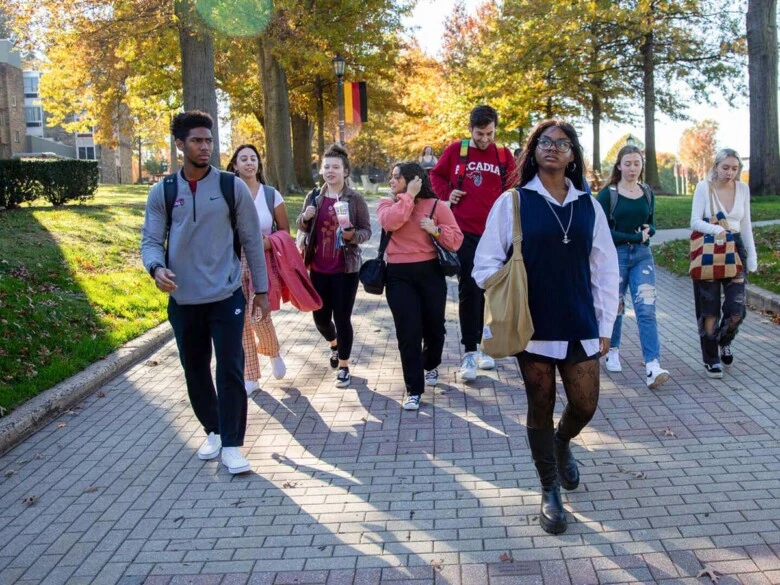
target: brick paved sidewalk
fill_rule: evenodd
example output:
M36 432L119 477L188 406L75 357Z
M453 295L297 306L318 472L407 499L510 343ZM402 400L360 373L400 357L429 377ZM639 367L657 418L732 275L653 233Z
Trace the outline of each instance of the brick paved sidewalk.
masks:
M661 272L659 314L665 365L674 379L656 393L646 389L634 319L625 319L622 374L603 375L599 412L573 448L583 474L581 488L564 496L571 524L564 536L547 536L538 525L538 484L524 435L526 400L516 365L507 359L469 385L456 379L461 353L458 342L456 290L452 282L447 317L448 338L438 388L426 392L420 412L402 412L403 383L390 313L384 299L360 293L355 310L356 343L352 361L353 387L334 389L325 346L308 315L286 309L274 315L288 368L287 379L275 381L264 361L263 389L251 396L246 451L255 473L231 477L218 461L200 462L195 454L204 436L188 404L175 346L171 343L0 459L0 584L182 585L187 584L482 584L709 583L695 576L705 567L721 574L719 583L780 584L780 490L779 397L780 328L751 312L734 346L735 364L723 380L706 379L699 357L690 282Z

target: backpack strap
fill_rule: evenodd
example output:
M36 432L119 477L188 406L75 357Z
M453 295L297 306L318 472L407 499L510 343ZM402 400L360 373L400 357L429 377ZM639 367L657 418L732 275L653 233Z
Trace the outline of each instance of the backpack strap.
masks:
M229 208L231 227L234 237L234 251L239 260L241 257L241 245L237 227L235 192L235 174L228 172L220 171L220 190Z
M652 196L649 187L644 183L639 182L639 185L642 190L645 197L647 201L651 215L653 210L652 200Z
M502 192L506 189L507 172L507 150L505 146L500 143L495 143L496 148L498 157L500 174L502 186Z
M272 220L272 232L275 232L277 230L277 226L275 218L275 209L274 205L275 201L275 195L276 191L273 187L263 184L262 186L267 207L268 207Z
M168 251L169 247L170 231L172 223L172 212L178 191L177 172L164 177L163 182L164 198L165 202L166 214L165 252L165 257L166 265L168 265Z
M466 166L468 158L470 139L466 138L461 141L459 156L460 163L458 168L457 185L456 189L461 190L463 182L465 178Z
M618 200L618 193L616 185L610 183L609 187L610 199L609 214L608 219L611 225L614 223L614 210L616 207Z

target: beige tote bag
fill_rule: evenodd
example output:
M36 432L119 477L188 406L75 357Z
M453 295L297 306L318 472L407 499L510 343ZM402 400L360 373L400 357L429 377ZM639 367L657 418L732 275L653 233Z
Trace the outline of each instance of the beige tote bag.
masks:
M499 358L516 355L525 349L534 332L533 325L528 304L528 295L527 276L522 254L522 230L520 218L520 193L516 190L513 199L513 253L511 259L500 269L485 281L484 327L481 348L483 352L495 358Z

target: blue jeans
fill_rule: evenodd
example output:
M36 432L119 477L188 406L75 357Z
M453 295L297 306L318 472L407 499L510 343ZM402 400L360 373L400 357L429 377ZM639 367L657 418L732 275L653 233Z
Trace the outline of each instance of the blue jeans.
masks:
M616 247L618 255L620 276L619 291L620 305L617 318L615 322L611 339L611 347L619 348L620 344L624 306L624 299L627 287L630 288L632 302L636 316L644 362L647 363L660 358L660 346L656 318L656 301L655 268L652 253L648 245L623 244Z

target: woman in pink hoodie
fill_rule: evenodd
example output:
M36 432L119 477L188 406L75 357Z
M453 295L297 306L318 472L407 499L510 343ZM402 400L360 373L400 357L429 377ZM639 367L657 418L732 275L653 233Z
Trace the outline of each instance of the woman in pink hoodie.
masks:
M387 260L386 297L394 319L407 396L403 406L404 410L417 410L426 384L432 387L438 382L438 366L441 360L445 337L445 312L447 284L439 263L434 240L447 250L456 251L463 241L463 235L447 205L439 201L432 189L426 173L417 162L400 163L393 169L390 184L392 198L383 198L378 205L378 220L384 231L392 233L386 250Z

